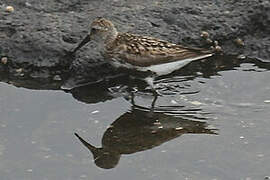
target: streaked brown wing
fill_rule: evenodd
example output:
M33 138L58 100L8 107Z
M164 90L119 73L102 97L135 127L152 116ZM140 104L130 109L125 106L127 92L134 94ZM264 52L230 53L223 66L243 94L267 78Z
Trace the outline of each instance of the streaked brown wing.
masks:
M140 66L146 66L165 63L193 58L204 56L208 54L212 54L211 50L207 50L198 48L191 48L178 45L154 38L145 36L141 36L124 33L119 37L117 48L113 49L113 54L119 58L133 65Z

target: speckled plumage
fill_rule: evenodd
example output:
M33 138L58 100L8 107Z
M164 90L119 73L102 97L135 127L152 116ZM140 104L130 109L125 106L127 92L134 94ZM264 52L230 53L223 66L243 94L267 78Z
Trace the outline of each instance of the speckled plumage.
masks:
M91 28L90 33L79 45L73 52L77 51L80 48L89 41L95 41L100 52L105 58L110 63L117 68L122 67L130 69L134 69L140 71L144 71L151 72L152 77L147 77L146 80L153 88L153 81L154 77L168 74L184 66L190 62L196 60L205 58L213 55L213 51L197 48L192 48L179 45L175 44L159 39L152 37L144 36L128 33L124 33L118 32L112 22L104 18L96 18L92 23L90 27Z
M104 53L109 59L116 58L125 62L136 66L143 67L160 64L167 63L184 60L190 58L197 57L213 53L208 50L197 48L190 48L175 44L162 40L156 38L145 36L136 35L128 33L119 33L115 39L115 40L105 45Z

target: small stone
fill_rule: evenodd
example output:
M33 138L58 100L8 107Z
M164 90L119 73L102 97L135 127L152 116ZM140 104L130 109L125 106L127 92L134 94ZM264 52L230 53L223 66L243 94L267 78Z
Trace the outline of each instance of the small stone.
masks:
M178 104L175 100L171 100L171 103L174 104Z
M200 36L203 38L207 39L208 37L209 39L209 33L205 31L202 31Z
M264 100L264 103L270 103L270 100Z
M209 38L207 38L206 41L208 44L212 44L214 42Z
M217 52L222 52L222 50L221 46L216 46L215 49Z
M182 127L179 127L175 128L175 130L182 130L184 128Z
M48 159L52 156L49 155L44 156L45 159Z
M238 138L243 139L244 139L244 136L241 136Z
M239 56L238 54L237 59L246 59L246 56L242 54L240 55Z
M25 171L29 172L33 172L33 169L28 169Z
M3 64L7 64L8 60L8 58L6 57L2 57L1 60L2 65Z
M14 12L14 8L11 6L7 6L5 10L7 10L5 11L10 13Z
M257 154L257 157L262 158L264 157L264 154Z
M236 40L235 38L235 43L239 46L244 46L245 45L242 39L238 38Z
M55 75L53 78L54 81L61 81L62 80L60 76L61 75Z
M32 6L29 2L25 2L25 4L27 7L31 7Z
M21 68L19 68L15 70L17 73L22 73L23 71L23 69Z
M87 175L83 174L79 177L82 178L87 178Z
M95 114L96 114L100 112L97 110L94 111L90 113Z
M194 105L198 105L196 106L202 105L202 103L198 101L191 101L190 103Z

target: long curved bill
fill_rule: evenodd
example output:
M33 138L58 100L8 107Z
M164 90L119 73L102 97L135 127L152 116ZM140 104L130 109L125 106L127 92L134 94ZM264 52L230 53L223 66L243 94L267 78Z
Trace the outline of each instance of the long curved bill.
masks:
M91 40L90 37L89 33L80 43L72 52L72 55L74 53L86 44Z

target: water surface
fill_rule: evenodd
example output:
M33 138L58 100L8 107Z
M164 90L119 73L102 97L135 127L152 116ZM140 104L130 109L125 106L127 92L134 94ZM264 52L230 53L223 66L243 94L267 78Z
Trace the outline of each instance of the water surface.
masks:
M157 99L154 110L150 110L153 98L152 94L139 90L135 95L135 105L126 99L128 93L118 92L112 92L101 86L95 85L77 88L69 92L65 92L59 89L61 82L46 82L35 79L2 78L0 85L0 169L1 179L10 180L18 179L23 180L39 179L43 180L104 179L116 180L123 179L153 179L157 180L172 179L227 179L263 179L270 175L269 171L270 163L270 144L269 140L270 130L270 97L269 93L270 87L270 64L256 60L240 60L227 57L219 59L214 59L210 62L195 62L170 76L162 78L156 82L159 90L163 95ZM87 144L83 145L73 133L78 134ZM133 88L141 85L134 82ZM89 151L85 145L91 149L95 156ZM118 89L116 84L113 90Z

